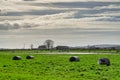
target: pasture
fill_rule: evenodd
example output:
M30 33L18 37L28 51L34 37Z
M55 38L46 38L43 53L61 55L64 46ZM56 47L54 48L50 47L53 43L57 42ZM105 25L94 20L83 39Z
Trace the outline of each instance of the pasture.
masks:
M16 53L18 52L13 53L8 51L1 51L0 54L0 80L119 80L120 78L120 55L118 54L45 54L23 53ZM98 58L103 58L101 57L109 58L111 63L111 65L109 66L103 65L99 65L98 62ZM79 56L80 60L79 62L69 62L70 55L71 56ZM22 59L20 60L12 60L13 56L15 56L16 55L21 56ZM27 54L28 55L30 55L34 56L34 59L26 59Z

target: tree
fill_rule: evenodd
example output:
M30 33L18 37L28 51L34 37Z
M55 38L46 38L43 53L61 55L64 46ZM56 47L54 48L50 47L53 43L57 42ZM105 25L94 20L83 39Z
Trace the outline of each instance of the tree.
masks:
M33 44L32 45L31 43L30 48L33 49Z
M54 40L53 42L53 40L49 40L49 39L45 41L44 44L45 45L47 49L53 49Z

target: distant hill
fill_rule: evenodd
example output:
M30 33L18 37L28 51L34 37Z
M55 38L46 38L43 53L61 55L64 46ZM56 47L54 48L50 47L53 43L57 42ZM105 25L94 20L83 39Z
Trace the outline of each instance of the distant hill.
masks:
M93 45L94 47L103 48L111 48L112 47L116 48L120 48L120 45L108 44L102 44L98 45Z
M86 48L111 48L120 49L120 45L112 44L97 44L99 45L94 45L86 46Z
M120 49L120 45L112 44L97 44L99 45L95 45L83 46L71 47L71 49L75 49L86 48L84 49L92 48L90 49L94 48L92 49L97 48L113 48Z

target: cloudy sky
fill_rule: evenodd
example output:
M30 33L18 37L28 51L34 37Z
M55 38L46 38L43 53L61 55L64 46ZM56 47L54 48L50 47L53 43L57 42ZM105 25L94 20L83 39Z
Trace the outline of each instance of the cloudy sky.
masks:
M23 48L25 43L25 48L29 48L31 44L33 44L35 48L36 47L43 44L45 40L50 39L54 41L55 41L55 45L59 45L78 46L82 46L98 44L120 44L120 0L0 0L0 48Z

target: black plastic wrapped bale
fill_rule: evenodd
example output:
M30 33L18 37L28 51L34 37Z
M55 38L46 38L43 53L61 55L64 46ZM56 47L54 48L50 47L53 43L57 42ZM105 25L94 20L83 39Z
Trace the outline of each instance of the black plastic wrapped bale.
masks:
M13 60L21 60L21 56L15 56L14 55Z
M110 60L107 58L99 58L98 60L98 64L103 65L110 66Z
M28 55L27 57L26 55L26 59L34 59L34 56L32 56Z
M71 56L69 60L71 62L76 62L80 61L79 57L77 56Z

